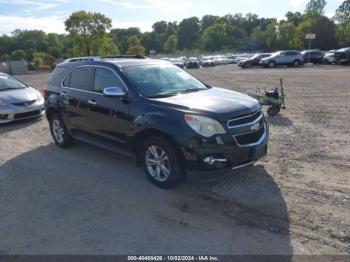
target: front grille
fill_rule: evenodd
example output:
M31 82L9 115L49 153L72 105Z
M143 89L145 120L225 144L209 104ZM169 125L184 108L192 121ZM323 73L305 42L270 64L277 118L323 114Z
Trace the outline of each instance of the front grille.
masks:
M251 144L256 143L259 141L264 134L265 132L265 126L263 126L259 131L245 134L235 136L236 142L240 145L247 145Z
M31 100L33 101L28 101L17 103L12 103L12 105L26 107L33 105L36 101L37 100Z
M234 128L238 126L248 124L252 122L253 122L259 118L262 114L261 110L260 109L255 112L251 114L245 115L240 116L233 119L229 120L227 124L229 128Z
M38 115L42 112L39 110L35 110L37 111L33 111L24 113L15 114L14 118L17 119L25 118Z

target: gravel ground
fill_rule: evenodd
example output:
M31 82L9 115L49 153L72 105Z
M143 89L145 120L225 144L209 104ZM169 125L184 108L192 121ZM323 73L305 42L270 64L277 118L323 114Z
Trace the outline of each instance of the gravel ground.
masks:
M287 109L278 116L267 119L270 123L269 155L255 166L226 174L210 173L191 173L187 182L170 191L160 190L149 183L141 170L135 167L133 160L81 143L68 150L62 150L53 145L46 120L30 121L0 126L0 254L214 254L350 254L350 67L327 66L295 69L290 68L241 70L232 65L190 71L195 75L210 84L243 92L258 87L262 89L277 86L279 78L284 78L287 97ZM43 88L48 74L19 77L36 88Z

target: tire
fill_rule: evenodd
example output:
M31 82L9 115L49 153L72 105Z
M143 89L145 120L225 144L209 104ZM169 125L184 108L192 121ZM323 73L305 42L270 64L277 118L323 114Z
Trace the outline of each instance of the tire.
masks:
M271 68L275 68L276 67L276 63L274 61L270 61L268 64L268 67Z
M74 140L69 133L61 115L57 113L55 113L49 118L50 130L51 134L55 143L58 147L64 148L68 148L71 147L74 142Z
M152 137L147 139L142 148L141 154L142 164L143 169L148 179L155 185L159 187L164 189L168 189L172 188L179 183L184 175L180 162L179 158L173 146L165 139L161 137Z
M295 60L294 62L293 60L293 66L295 67L299 67L301 63L300 62L299 60Z
M245 66L246 69L248 69L252 67L253 66L249 63L248 62Z
M267 110L267 112L270 117L274 117L275 116L279 113L280 109L277 107L269 107Z

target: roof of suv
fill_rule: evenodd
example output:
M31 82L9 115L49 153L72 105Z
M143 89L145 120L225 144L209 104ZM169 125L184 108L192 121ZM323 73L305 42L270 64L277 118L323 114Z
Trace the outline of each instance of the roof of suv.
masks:
M129 56L124 55L120 56L116 56L94 57L83 57L71 58L66 60L61 64L66 64L66 65L70 64L72 65L89 64L92 62L98 63L99 62L108 63L112 63L121 68L126 67L145 65L156 64L169 64L169 62L162 60L154 59L150 59L146 57L138 55L134 56Z

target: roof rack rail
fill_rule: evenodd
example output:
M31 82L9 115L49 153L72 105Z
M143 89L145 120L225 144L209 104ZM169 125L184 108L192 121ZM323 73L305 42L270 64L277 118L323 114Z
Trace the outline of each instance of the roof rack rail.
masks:
M95 56L91 56L87 57L76 57L67 59L62 63L66 63L81 62L86 62L101 61L101 57Z
M109 58L114 58L118 59L119 58L134 59L146 59L147 57L137 54L138 55L124 55L108 56L104 56L100 57L103 59L106 58L108 59Z

